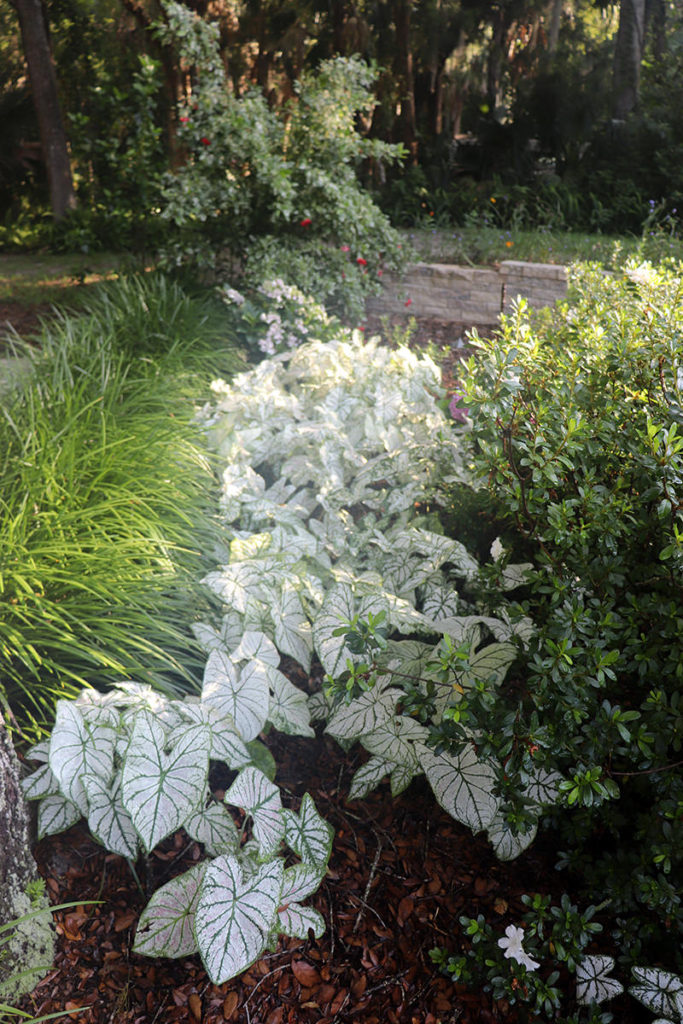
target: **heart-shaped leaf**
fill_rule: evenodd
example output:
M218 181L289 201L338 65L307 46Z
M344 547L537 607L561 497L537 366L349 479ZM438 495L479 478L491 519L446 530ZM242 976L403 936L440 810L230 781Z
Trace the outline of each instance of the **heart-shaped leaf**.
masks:
M497 858L502 861L509 861L514 859L530 846L537 834L537 825L535 824L524 833L513 833L501 814L497 813L492 823L486 831Z
M380 783L396 766L380 757L375 756L370 758L363 766L357 770L352 779L349 791L349 800L362 799Z
M283 884L284 866L279 859L263 865L245 878L237 858L231 855L223 855L207 866L195 915L195 933L198 947L209 976L214 984L220 985L245 970L260 956L275 925Z
M310 622L304 612L300 596L291 583L285 582L282 586L279 599L276 606L271 606L275 630L275 642L279 650L297 660L308 673L310 666L312 646Z
M59 784L48 764L41 764L37 769L28 776L21 780L21 786L24 797L27 800L41 799L49 795L55 795L59 793Z
M613 957L601 955L591 955L583 957L576 967L576 1001L583 1005L588 1005L592 1003L600 1003L621 994L624 990L622 984L617 980L608 976L614 967Z
M313 908L294 903L282 906L278 913L278 930L284 934L296 938L307 939L311 929L317 939L325 932L325 921L321 914Z
M179 828L194 808L202 804L206 790L209 761L210 733L204 726L189 726L183 735L167 754L166 749L166 735L160 724L147 712L142 712L136 720L123 767L122 786L123 803L147 851L151 851L161 840Z
M343 636L335 636L334 631L344 623L352 621L355 611L355 600L351 587L346 584L339 584L328 592L323 605L313 623L312 632L315 649L326 672L334 677L344 670L347 659L356 660L346 644Z
M61 794L50 795L42 799L38 808L38 838L58 833L71 827L83 817L82 813L78 807Z
M630 987L629 992L652 1012L664 1015L672 1020L679 1016L678 1008L683 1000L683 979L669 972L656 968L647 968L633 967L632 972L634 977L639 984Z
M329 734L338 739L352 740L370 734L393 717L395 707L403 693L398 689L387 686L388 676L377 680L374 686L349 703L340 705L330 717L326 730Z
M55 723L50 742L49 763L63 795L78 807L83 817L88 815L88 802L81 780L82 774L93 774L109 782L113 775L114 746L116 735L114 728L108 724L91 724L86 721L80 709L72 702L61 700L57 703Z
M242 770L225 795L225 802L244 809L252 818L254 837L258 843L262 859L266 859L276 852L285 835L285 828L279 789L264 774L254 767L249 766Z
M475 833L489 827L492 823L499 805L492 792L496 779L495 773L491 765L479 760L472 746L468 745L458 756L447 754L438 755L423 745L419 751L420 761L438 802L452 817L471 828Z
M203 844L211 857L226 853L236 853L240 847L239 834L234 822L226 807L212 800L206 807L195 811L183 822L183 827L190 837Z
M100 776L82 775L82 780L89 804L88 825L95 838L109 851L134 861L138 854L138 837L132 821L121 800L121 776L117 775L110 787Z
M302 800L299 814L287 809L283 812L285 821L285 838L288 846L307 864L312 865L319 869L325 869L329 858L334 833L332 828L319 813L310 795L306 792Z
M239 670L223 650L214 650L209 656L205 667L201 702L214 708L223 715L232 719L237 729L245 741L253 740L262 729L267 719L269 696L268 682L264 669L256 662L250 662Z
M361 742L370 753L380 757L387 761L418 769L419 763L415 747L416 743L425 743L428 736L428 729L420 723L409 717L395 716L378 725L373 731L361 737Z
M201 884L207 866L206 862L191 868L183 874L173 879L154 893L141 915L137 926L133 951L142 955L175 958L189 956L197 952L197 942L194 933L194 924Z
M270 691L270 703L268 717L274 727L285 734L313 737L315 733L310 724L310 714L307 696L303 691L294 686L284 674L270 665L266 665L266 670Z
M261 631L247 630L242 635L238 646L230 653L230 657L233 662L237 663L254 659L264 662L277 668L280 662L280 655L275 645L269 637Z

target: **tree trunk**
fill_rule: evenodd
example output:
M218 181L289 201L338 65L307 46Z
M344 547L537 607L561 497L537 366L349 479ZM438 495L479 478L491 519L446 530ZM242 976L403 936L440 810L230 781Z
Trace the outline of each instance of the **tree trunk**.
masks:
M46 15L42 0L13 0L18 13L24 52L31 83L32 94L38 122L42 148L47 171L52 211L55 220L59 220L70 210L76 207L76 202L65 131L58 96L56 75L49 41Z
M4 925L34 910L47 905L46 897L27 893L27 887L38 880L36 866L30 851L27 811L20 786L19 766L12 743L0 713L0 851L0 925ZM13 1002L32 989L51 966L54 954L54 941L49 913L21 924L2 936L9 936L9 942L1 947L4 955L0 957L0 1001ZM18 980L12 977L22 971L36 972Z
M395 0L392 6L392 10L395 29L396 49L393 67L399 84L400 106L399 122L400 140L405 146L414 163L417 159L417 138L413 55L411 45L411 10L413 0Z
M620 5L619 20L614 61L614 117L618 120L624 120L629 113L634 110L638 103L641 65L643 54L645 30L645 0L621 0Z

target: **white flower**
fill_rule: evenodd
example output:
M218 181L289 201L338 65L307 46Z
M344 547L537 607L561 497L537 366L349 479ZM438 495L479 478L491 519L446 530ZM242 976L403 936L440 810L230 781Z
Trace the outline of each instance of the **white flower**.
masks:
M524 934L523 929L510 924L506 929L506 937L498 940L498 944L504 951L505 958L512 958L518 963L524 965L530 972L536 969L541 965L532 959L524 950L522 944Z
M244 296L236 290L229 287L224 287L222 290L222 295L225 300L240 306L245 302Z

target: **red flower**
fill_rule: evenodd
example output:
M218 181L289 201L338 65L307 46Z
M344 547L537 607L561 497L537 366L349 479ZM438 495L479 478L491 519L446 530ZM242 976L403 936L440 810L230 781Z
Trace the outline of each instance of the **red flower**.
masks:
M201 137L200 142L205 146L207 146L211 144L211 140L210 139L206 137Z
M180 123L184 124L189 122L189 117L180 117L179 119Z
M367 266L367 260L366 260L362 257L357 257L356 261L359 265L363 266Z
M344 252L348 252L350 251L350 247L347 245L343 245L340 247L340 251Z
M383 270L381 269L380 268L377 272L377 273L380 278L383 274Z
M300 221L300 225L302 228L306 228L311 226L312 222L311 218L305 218Z
M412 304L412 300L413 299L409 298L405 301L404 305L407 307L408 307Z

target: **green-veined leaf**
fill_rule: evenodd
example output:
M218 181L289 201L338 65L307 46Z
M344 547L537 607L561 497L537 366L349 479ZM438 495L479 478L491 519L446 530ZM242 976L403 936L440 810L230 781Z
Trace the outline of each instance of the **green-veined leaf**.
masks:
M380 757L371 757L354 775L349 790L349 799L362 799L380 783L396 766Z
M420 761L438 802L452 817L471 828L475 833L489 827L493 821L500 803L492 793L496 778L492 765L478 759L472 745L467 745L459 755L442 754L437 756L429 748L422 746L419 751Z
M304 692L291 683L287 677L277 669L267 664L266 671L271 695L268 716L269 720L275 728L286 734L313 737L315 733L310 724L310 714L307 696Z
M501 814L497 813L493 821L487 830L487 835L492 845L496 857L501 861L512 861L533 843L537 833L537 825L533 824L525 833L513 833Z
M419 761L415 747L416 743L425 744L429 734L427 727L409 717L396 716L383 722L372 731L360 737L362 744L371 753L395 764L417 769L419 765Z
M222 804L212 801L206 806L196 810L183 822L183 827L190 837L203 844L208 854L213 857L226 853L238 853L240 843L238 830L227 808Z
M333 713L328 722L326 731L337 739L349 740L368 735L393 717L395 707L402 694L401 690L387 686L388 676L377 680L374 686L349 703L340 705Z
M285 828L279 789L261 771L249 765L241 771L225 795L225 802L243 809L252 817L254 839L258 842L262 860L274 855L285 836Z
M121 776L117 774L111 786L98 776L85 774L82 780L89 804L88 825L94 837L109 851L133 861L137 859L139 842L135 828L131 819L121 800Z
M334 833L332 828L318 812L313 800L308 793L304 793L299 814L287 809L283 812L285 823L285 839L287 844L301 859L304 863L322 870L326 867L329 857Z
M38 805L38 838L58 833L71 827L83 817L82 813L76 805L60 794L44 797Z
M87 816L88 804L81 780L83 774L94 774L109 782L113 775L115 731L109 724L91 724L86 722L79 708L72 702L60 700L57 705L55 723L50 742L49 764L63 795L77 806L83 816Z
M222 715L229 716L234 722L241 736L247 741L254 739L262 729L267 719L269 696L266 674L257 662L249 662L239 670L223 651L217 650L210 654L205 667L202 695L202 702L217 709Z
M222 855L206 867L195 917L195 931L198 947L210 978L214 984L219 985L245 970L261 955L276 921L283 883L284 868L281 859L263 865L245 878L238 860L233 855Z
M679 1014L679 1009L683 1000L683 979L669 972L656 968L649 968L633 967L632 972L637 984L629 988L629 992L652 1012L664 1015L674 1021Z
M588 1005L592 1003L600 1003L621 994L624 990L622 984L617 980L608 976L614 967L613 957L601 955L591 955L583 957L576 967L576 994L577 1002L583 1005Z
M194 923L202 880L207 866L206 862L191 868L183 874L173 879L154 893L141 915L137 926L133 951L141 955L174 958L189 956L197 951L197 944L194 933Z
M137 717L123 767L122 800L148 853L164 838L179 828L192 810L202 804L206 790L209 761L210 733L205 726L189 726L170 752L166 753L166 735L160 724L146 711Z

